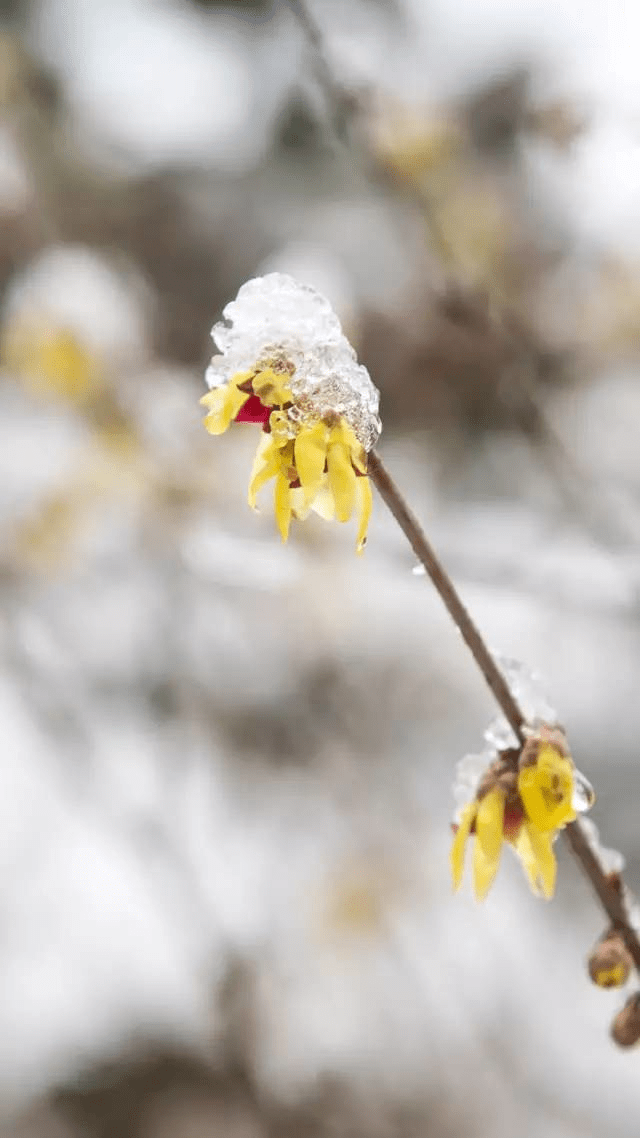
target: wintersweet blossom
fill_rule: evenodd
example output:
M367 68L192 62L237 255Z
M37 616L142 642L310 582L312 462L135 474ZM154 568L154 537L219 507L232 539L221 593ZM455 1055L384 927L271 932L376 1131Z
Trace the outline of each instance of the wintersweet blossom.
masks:
M274 481L274 510L282 539L287 539L292 518L304 519L312 509L324 518L347 522L355 512L359 518L357 550L364 548L372 503L371 489L367 475L367 456L382 430L378 416L379 395L364 367L360 366L327 300L315 291L282 274L274 273L247 282L224 311L224 321L216 324L211 333L220 354L214 356L205 376L211 390L200 400L208 411L203 423L210 434L222 434L235 422L259 425L262 429L249 484L248 503L255 510L257 495L266 483Z
M456 825L451 854L451 866L454 888L459 888L463 877L466 846L470 836L474 837L473 862L473 884L476 898L484 899L498 870L503 845L509 843L520 859L533 892L549 899L554 893L556 877L556 862L552 844L559 830L575 819L577 808L592 802L593 796L587 783L576 770L563 733L558 729L543 726L531 731L522 750L514 748L500 752L487 766L478 781L473 798L463 806Z

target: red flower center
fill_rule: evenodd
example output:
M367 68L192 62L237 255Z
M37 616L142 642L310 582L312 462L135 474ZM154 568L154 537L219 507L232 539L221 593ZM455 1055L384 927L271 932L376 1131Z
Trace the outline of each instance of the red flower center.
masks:
M273 407L265 406L256 394L251 394L249 398L244 404L236 416L235 422L243 422L260 424L264 427L268 423Z
M524 819L523 811L517 807L507 807L504 814L503 831L505 839L512 841L517 838Z

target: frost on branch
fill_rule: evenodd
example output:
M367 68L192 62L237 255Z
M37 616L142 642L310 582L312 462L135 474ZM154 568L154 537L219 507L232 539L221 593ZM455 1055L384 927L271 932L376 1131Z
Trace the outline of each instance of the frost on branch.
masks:
M327 299L283 274L275 273L247 282L224 310L224 320L213 327L212 336L221 354L214 356L205 375L211 390L202 400L208 411L204 423L210 434L221 434L234 422L249 422L263 427L249 488L249 505L255 506L256 495L265 483L275 478L274 507L282 538L287 539L291 517L303 519L312 508L323 517L346 521L356 512L360 515L357 550L364 546L371 507L371 492L367 475L367 456L380 435L379 395L364 367L359 364Z

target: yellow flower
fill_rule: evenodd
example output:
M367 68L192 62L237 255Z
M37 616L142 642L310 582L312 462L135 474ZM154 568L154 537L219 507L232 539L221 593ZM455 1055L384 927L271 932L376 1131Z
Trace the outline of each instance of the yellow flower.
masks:
M63 327L57 329L34 321L20 323L6 329L3 336L2 349L3 365L22 377L37 391L45 390L74 402L83 402L101 380L101 371L98 360L78 339L72 331Z
M476 898L484 899L497 873L503 844L507 842L513 847L521 862L533 892L548 899L554 894L557 868L553 845L557 831L577 816L572 804L577 774L572 761L558 736L542 728L540 733L527 741L518 767L515 752L505 752L485 774L475 799L463 808L451 850L451 866L454 888L458 889L463 878L465 849L469 837L475 836L473 856L473 884Z
M286 376L277 374L271 367L266 369L236 373L227 384L212 388L200 401L207 409L208 413L204 420L204 424L208 432L213 435L223 434L234 421L256 422L263 423L267 422L270 408L287 404L292 402L292 396L286 385ZM249 413L245 406L250 403Z
M203 424L212 435L223 434L234 421L258 424L263 430L249 481L248 502L255 509L258 492L269 482L273 482L274 509L281 536L286 541L292 518L304 519L312 509L323 517L346 523L355 513L358 517L357 551L364 547L373 502L367 472L368 454L381 432L378 410L379 396L365 368L359 364L328 302L312 289L284 275L275 273L247 282L224 311L225 321L216 325L211 333L220 353L213 358L206 374L211 389L201 401L208 411Z
M576 812L572 805L574 785L574 765L570 758L561 754L559 750L550 743L543 742L539 748L535 762L521 767L518 778L518 787L529 821L538 830L545 833L556 830L576 818Z
M288 412L293 403L292 396L282 377L269 368L254 374L241 372L223 387L215 388L200 400L209 411L203 423L210 434L224 433L233 421L263 422L264 432L256 453L248 491L248 504L255 509L257 493L268 482L274 479L274 506L277 523L283 540L287 539L292 517L303 519L312 508L326 518L347 522L357 510L359 517L357 551L361 551L365 544L372 503L371 489L366 473L366 454L354 431L343 417L330 412L320 419L292 417Z

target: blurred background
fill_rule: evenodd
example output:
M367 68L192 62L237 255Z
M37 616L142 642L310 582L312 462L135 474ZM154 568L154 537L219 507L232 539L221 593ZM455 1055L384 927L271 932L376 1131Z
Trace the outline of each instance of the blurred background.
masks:
M637 13L623 1L470 0L4 0L0 6L0 515L2 520L0 662L0 1134L5 1138L503 1138L636 1137L640 1098L637 1055L615 1051L607 1032L622 998L589 987L584 956L605 927L587 884L561 847L559 893L550 906L530 897L518 865L508 855L487 903L450 895L448 852L455 761L476 750L495 709L460 640L379 501L364 558L354 556L354 531L312 519L281 546L269 508L254 516L244 497L256 434L249 426L212 440L202 429L200 399L213 322L246 279L277 268L325 292L382 394L382 455L431 535L493 648L536 669L599 799L593 813L606 843L624 850L631 887L640 875L636 750L640 723L640 102Z

